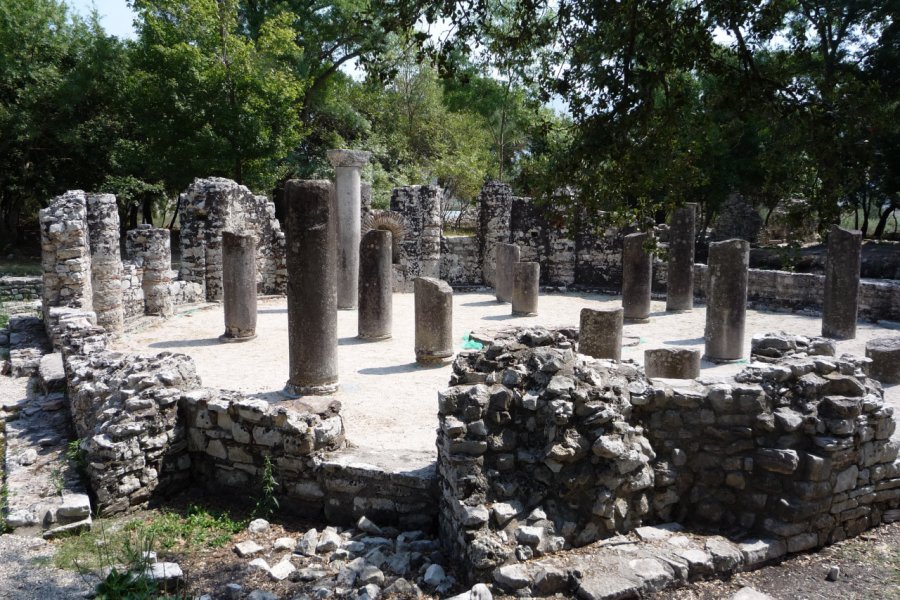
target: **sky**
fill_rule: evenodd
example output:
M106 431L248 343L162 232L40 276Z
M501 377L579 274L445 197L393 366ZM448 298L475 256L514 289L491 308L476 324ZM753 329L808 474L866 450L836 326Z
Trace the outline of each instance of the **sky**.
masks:
M122 38L134 39L135 35L133 21L135 14L128 6L126 0L65 0L72 9L85 16L89 14L92 8L96 8L101 18L101 23L107 33Z

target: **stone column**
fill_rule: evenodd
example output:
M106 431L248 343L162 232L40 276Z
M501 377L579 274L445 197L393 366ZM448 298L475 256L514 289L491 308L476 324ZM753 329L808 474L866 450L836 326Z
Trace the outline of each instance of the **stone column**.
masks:
M667 312L686 312L693 309L693 300L696 214L697 204L693 203L688 203L674 210L670 223L668 255L667 280L666 287L667 291L666 308Z
M582 308L580 315L579 352L595 358L621 360L622 336L624 316L624 309L620 308L606 309L596 309Z
M358 314L358 338L369 340L380 340L390 338L392 334L392 233L386 230L373 229L367 232L362 238L360 246L360 272Z
M223 263L223 289L225 333L218 339L223 342L240 342L256 339L257 309L257 285L256 240L253 235L222 231Z
M623 262L622 303L624 310L624 318L630 322L637 323L645 323L649 321L651 302L652 264L651 255L645 250L645 244L649 239L649 234L642 232L625 235L623 246Z
M828 239L822 319L822 336L836 339L852 339L856 337L856 329L860 278L861 232L845 229L836 225L831 228Z
M91 260L87 221L87 204L84 191L77 190L68 192L51 200L48 207L39 211L41 238L43 279L42 306L45 323L49 321L50 308L63 306L93 311L93 295L91 281Z
M495 296L498 302L510 302L512 298L513 288L513 271L514 265L518 263L520 259L520 250L518 246L513 244L500 243L496 245L495 252L496 262L495 285Z
M123 289L122 285L123 265L120 252L120 224L115 195L109 194L94 194L87 196L87 218L91 252L91 278L93 294L93 305L98 324L113 334L122 333L124 326Z
M174 313L174 306L168 285L172 282L171 261L170 230L162 228L155 228L149 224L143 224L126 233L126 254L143 267L142 289L144 293L145 309L146 314L153 315L168 316Z
M708 281L706 289L707 303L705 333L705 357L712 362L728 362L741 360L743 353L749 261L749 243L742 238L710 243L708 261Z
M645 350L644 357L645 374L649 378L693 379L700 376L701 351L687 348L657 348Z
M452 288L444 281L432 278L419 277L414 280L415 324L415 351L417 363L434 363L453 356L452 317L453 299Z
M866 342L865 351L866 357L872 360L869 369L869 377L876 379L883 384L893 384L900 383L900 336L876 338Z
M352 310L357 308L358 296L359 258L359 247L361 235L361 192L360 169L369 162L370 152L338 149L327 151L327 157L335 169L335 182L334 186L336 215L337 253L337 308L343 310Z
M512 190L508 184L489 180L483 187L476 201L479 207L479 230L478 234L479 250L482 262L483 277L485 285L494 286L497 269L496 264L496 251L498 243L505 243L510 241L510 227L511 213L513 201Z
M538 307L540 272L540 265L536 262L521 262L513 264L512 314L518 316L536 316Z
M333 197L333 185L328 181L311 181L291 180L285 184L288 282L288 294L289 378L284 389L285 395L292 397L331 394L338 390L337 344L336 247L336 234Z

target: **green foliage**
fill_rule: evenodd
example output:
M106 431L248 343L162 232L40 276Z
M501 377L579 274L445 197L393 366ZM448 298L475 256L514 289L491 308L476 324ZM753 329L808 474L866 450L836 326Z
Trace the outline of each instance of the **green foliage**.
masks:
M260 487L253 512L254 517L269 519L280 507L279 502L276 495L278 484L274 476L274 471L272 463L268 455L264 461L263 470L260 483Z

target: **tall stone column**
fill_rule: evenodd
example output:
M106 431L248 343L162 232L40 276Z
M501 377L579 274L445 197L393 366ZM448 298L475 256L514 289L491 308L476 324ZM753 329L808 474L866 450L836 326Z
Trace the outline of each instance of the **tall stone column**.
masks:
M540 272L540 264L536 262L519 262L512 265L513 269L512 314L519 316L536 316L538 307Z
M520 259L520 250L518 246L513 244L499 243L495 249L496 264L495 283L495 296L498 302L510 302L512 298L513 288L513 273L514 265L518 263Z
M378 340L390 338L392 334L392 233L386 230L373 229L367 232L362 238L360 246L360 271L358 317L358 338L369 340Z
M63 306L93 311L93 295L91 281L91 260L87 221L87 204L84 191L75 190L54 198L47 208L39 210L41 237L43 281L42 308L45 322L49 322L50 308Z
M414 281L415 325L415 351L417 363L434 363L453 356L452 317L453 299L452 288L444 281L432 278L418 277Z
M124 330L124 314L122 281L123 267L120 251L120 224L115 195L109 194L94 194L87 196L87 217L91 254L91 277L93 297L93 305L98 324L114 335L120 333Z
M223 262L223 289L225 332L219 339L224 342L238 342L249 341L256 338L257 310L257 283L256 240L254 236L249 234L241 234L229 231L222 231Z
M642 232L625 235L623 246L623 262L622 303L624 310L624 319L634 323L645 323L649 321L651 302L652 264L651 256L645 248L645 244L649 239L649 234Z
M732 239L724 241L711 243L709 247L708 265L707 302L705 333L705 357L712 362L724 362L737 361L743 357L749 261L749 243L741 239Z
M337 252L337 308L343 310L352 310L357 308L358 296L359 259L359 247L361 235L361 190L360 169L369 162L370 152L334 149L327 152L328 159L335 169L335 181L334 185L336 216Z
M149 224L143 224L126 233L126 254L143 266L142 288L144 293L146 314L153 315L168 316L174 313L174 305L168 288L172 280L171 261L170 230L162 228L155 228Z
M621 360L622 337L624 316L623 308L604 309L594 310L596 309L583 308L580 313L579 352L595 358Z
M495 181L485 183L476 201L479 207L479 231L478 235L479 251L482 262L483 277L485 285L492 286L496 284L495 276L497 271L496 260L496 250L499 243L505 243L510 241L510 226L513 201L512 190L508 184Z
M330 394L338 390L336 264L335 254L336 238L332 183L328 181L311 181L291 180L285 184L288 284L287 293L289 353L289 377L283 392L289 397Z
M696 214L697 204L693 203L688 203L674 210L670 223L667 277L667 291L666 308L667 312L685 312L693 309L693 300Z
M847 230L836 225L831 228L828 239L822 319L822 336L836 339L852 339L856 337L856 330L860 277L861 242L862 236L861 231Z

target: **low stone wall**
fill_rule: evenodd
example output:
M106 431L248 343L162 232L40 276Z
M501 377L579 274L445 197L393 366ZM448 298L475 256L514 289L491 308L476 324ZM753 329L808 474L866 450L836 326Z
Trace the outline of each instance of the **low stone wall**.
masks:
M42 288L42 276L4 276L0 278L0 302L11 302L33 300L41 298Z
M145 303L142 285L143 277L143 268L135 263L127 261L123 263L122 279L123 305L124 317L126 321L132 320L138 317L143 316Z
M474 284L479 285L483 278L479 253L478 237L474 236L461 236L457 237L441 237L441 252L440 279L446 281L451 285L465 286Z
M821 311L824 294L824 275L750 269L748 276L748 301L753 305L796 311L805 310ZM862 280L860 284L859 307L859 318L873 321L882 320L900 321L900 281L888 280ZM695 296L705 298L707 265L695 264Z
M793 553L841 540L881 523L885 512L900 507L900 436L895 436L893 409L884 404L881 384L866 377L867 358L794 355L769 363L753 363L738 375L719 383L644 378L642 371L632 364L593 360L576 352L577 331L534 328L503 331L483 350L458 355L450 388L439 395L438 472L441 495L440 528L447 549L461 557L471 577L485 579L500 566L632 530L639 525L673 520L744 533L780 542Z

